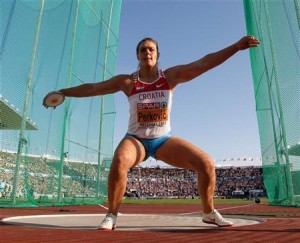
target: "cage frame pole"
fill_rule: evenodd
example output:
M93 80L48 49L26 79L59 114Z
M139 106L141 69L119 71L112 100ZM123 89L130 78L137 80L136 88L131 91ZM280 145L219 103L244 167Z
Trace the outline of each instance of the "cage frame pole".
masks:
M67 121L69 118L69 111L70 101L68 98L65 103L65 107L63 125L62 130L61 147L60 160L60 164L58 180L57 202L57 203L61 205L62 197L62 189L63 173L63 169L65 157L65 153L64 148L65 150L66 134ZM77 32L77 28L78 18L79 12L80 0L77 0L77 4L75 14L74 28L72 34L72 45L70 58L69 65L69 70L68 75L69 73L68 82L68 87L70 87L72 82L73 68L74 55Z
M274 69L274 77L276 90L278 101L278 109L280 116L280 126L282 134L282 141L284 149L283 150L283 155L285 156L286 168L287 175L286 179L288 180L287 183L287 187L288 198L290 198L292 203L293 203L293 185L291 175L291 171L288 152L288 148L287 144L286 137L285 123L283 110L282 106L282 102L279 84L278 85L279 80L277 70L277 63L275 58L275 54L274 45L272 38L270 38L270 44L272 60L273 65ZM265 7L267 22L267 26L268 30L270 36L273 36L272 31L269 11L269 6L267 2L268 1L263 1L263 3ZM279 144L275 144L277 150L278 150L277 146Z
M29 108L29 103L31 95L33 79L33 77L36 61L36 55L38 47L39 41L40 32L44 7L44 0L40 0L40 4L38 17L35 35L34 38L34 42L32 52L31 62L28 77L27 87L26 94L24 101L24 104L21 124L18 144L18 148L16 156L16 164L13 182L12 197L13 201L13 205L17 204L16 203L17 189L19 177L21 159L23 152L23 147L27 144L25 136L26 124Z

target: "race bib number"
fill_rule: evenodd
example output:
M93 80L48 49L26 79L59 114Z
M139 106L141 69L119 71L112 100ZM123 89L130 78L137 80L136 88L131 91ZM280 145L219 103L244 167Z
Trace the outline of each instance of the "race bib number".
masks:
M137 107L137 120L140 125L140 126L144 127L155 126L164 126L168 120L168 109L167 109L165 104L163 103L156 102L154 103L150 103L138 104Z

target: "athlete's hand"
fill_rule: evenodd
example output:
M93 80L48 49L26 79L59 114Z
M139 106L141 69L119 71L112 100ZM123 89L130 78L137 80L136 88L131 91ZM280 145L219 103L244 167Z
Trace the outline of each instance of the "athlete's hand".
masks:
M244 50L249 48L256 47L260 44L259 40L253 36L246 36L244 37L237 42L236 44L239 50Z

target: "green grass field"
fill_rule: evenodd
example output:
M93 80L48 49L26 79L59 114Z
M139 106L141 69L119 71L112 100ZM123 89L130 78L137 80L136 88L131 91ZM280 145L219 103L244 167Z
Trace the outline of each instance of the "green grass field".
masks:
M12 205L11 199L4 199L0 200L0 207L28 207L49 206L59 206L76 205L101 204L107 202L107 198L99 199L95 200L95 198L86 198L82 201L79 197L76 202L71 200L73 198L64 198L63 202L59 204L54 200L45 200L40 204L33 204L26 200L18 200L18 205ZM201 204L201 199L145 199L123 198L122 204L178 204ZM249 200L241 199L228 199L214 198L214 205L221 204L243 205L255 203L254 199ZM268 203L268 198L260 198L260 203Z
M127 199L123 199L122 204L201 204L201 200L199 199L139 199L125 198ZM216 198L218 199L214 199L214 203L217 204L240 204L240 205L253 203L255 199L250 200L236 199L220 199ZM265 198L260 198L262 204L263 203L267 203L269 199Z

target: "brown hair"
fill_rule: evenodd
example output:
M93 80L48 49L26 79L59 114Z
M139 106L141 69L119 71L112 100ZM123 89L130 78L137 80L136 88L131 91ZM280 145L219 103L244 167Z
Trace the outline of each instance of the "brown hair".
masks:
M136 51L137 56L138 54L140 45L144 42L147 41L151 41L156 44L157 52L158 53L159 53L158 42L152 38L148 37L147 37L143 39L137 44Z

